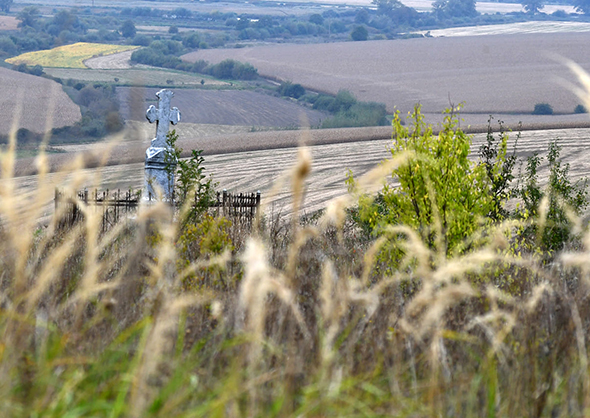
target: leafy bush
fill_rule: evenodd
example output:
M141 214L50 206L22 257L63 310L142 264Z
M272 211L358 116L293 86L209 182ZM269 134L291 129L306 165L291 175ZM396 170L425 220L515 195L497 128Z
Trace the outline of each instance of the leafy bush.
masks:
M368 38L368 32L367 30L364 26L360 25L362 26L357 26L352 30L350 35L352 40L355 41L366 41Z
M535 104L534 109L532 113L535 115L551 115L553 114L553 110L552 106L547 103L539 103Z
M298 99L305 94L305 90L301 84L293 83L288 81L280 84L277 89L278 93L282 96L290 97Z
M376 234L383 234L388 225L406 225L412 227L429 247L446 254L461 252L466 238L472 236L479 227L481 220L492 210L492 201L484 166L473 162L469 158L471 138L460 129L457 114L452 110L447 110L439 135L433 135L432 127L426 125L418 105L411 114L412 126L406 127L402 126L398 111L394 116L393 123L394 131L393 135L394 141L391 150L392 159L404 161L392 171L392 178L401 183L399 187L385 186L375 201L366 198L361 200L359 210L361 222ZM490 161L494 165L504 157L499 154L496 160ZM391 260L392 265L397 265L397 260Z
M584 105L580 104L579 104L575 107L574 112L575 113L577 114L588 113L588 111Z

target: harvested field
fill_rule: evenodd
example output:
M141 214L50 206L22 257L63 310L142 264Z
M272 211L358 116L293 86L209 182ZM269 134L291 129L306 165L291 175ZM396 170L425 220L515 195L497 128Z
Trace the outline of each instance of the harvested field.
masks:
M384 135L383 128L373 128L369 130L334 130L332 139L336 140L340 133L342 139L349 138L351 142L317 145L310 147L313 159L312 172L307 182L305 210L309 212L322 208L328 200L346 193L345 177L349 168L357 176L361 175L389 156L388 147L391 139L380 139L358 142L355 138L367 137L377 138ZM271 149L276 146L264 133L254 133L243 139L249 143L255 142L251 138L259 136L259 144L269 149L207 155L205 161L206 169L219 184L218 188L236 192L253 192L260 189L266 199L274 183L295 161L297 148ZM563 160L571 164L571 174L574 179L590 175L590 161L587 156L589 146L590 128L534 131L524 131L519 142L519 155L524 158L536 151L544 156L549 141L561 137ZM112 189L134 187L141 187L143 180L143 153L146 143L131 148L127 146L126 151L117 148L112 151L114 158L111 163L119 161L123 164L108 166L100 169L101 187ZM230 142L238 140L239 135L230 135L183 141L179 144L188 151L192 147L214 150L217 143L226 140ZM272 209L276 212L289 213L289 191L287 186L271 199ZM18 181L23 190L34 187L36 176L22 176ZM475 153L485 138L485 134L475 134L472 149ZM51 174L57 185L66 180L61 173ZM299 139L289 132L289 136L293 136L293 144L282 143L288 145L296 144L306 133L297 132ZM50 158L71 159L62 154ZM96 174L99 170L87 170L90 176ZM540 173L541 179L547 174L544 168ZM311 142L320 138L316 136Z
M74 44L57 47L50 50L35 51L26 53L6 60L7 63L14 64L40 65L44 67L79 68L86 68L84 61L94 57L118 53L119 52L137 49L137 46L102 44L79 42Z
M440 29L418 32L423 34L427 32L434 37L474 36L495 35L522 34L545 33L578 32L590 32L590 23L586 22L561 22L557 21L549 22L536 22L523 22L507 24L480 26L471 26Z
M0 31L4 31L17 30L19 21L14 17L12 16L0 16Z
M179 86L196 86L201 87L201 80L205 79L205 88L213 87L229 86L229 83L198 75L169 70L135 66L129 69L88 69L54 68L45 68L46 73L65 80L70 79L94 82L107 82L126 86L133 85L157 86L162 87L173 88Z
M529 116L535 104L545 102L552 105L556 113L572 114L579 99L557 80L562 79L572 83L577 82L564 65L549 58L548 54L557 54L575 61L588 71L590 67L590 56L587 46L590 39L590 33L554 33L550 34L508 35L469 37L436 38L301 45L288 44L236 49L201 50L183 56L188 62L203 59L216 63L228 57L250 63L259 69L261 75L300 83L309 88L334 93L341 89L349 89L360 99L385 103L390 111L396 108L406 113L418 102L422 104L425 113L430 113L429 121L440 121L439 112L449 105L449 100L455 104L466 102L464 114L469 124L484 123L489 114L515 114L522 122L533 122ZM562 115L555 115L543 121L561 121Z
M134 50L125 51L116 53L103 56L95 57L87 59L84 63L87 68L94 69L126 69L131 68L130 58L134 51Z
M183 122L202 124L235 125L258 127L281 127L304 126L308 125L315 126L319 124L321 120L327 117L326 113L313 110L297 104L288 99L271 96L266 94L243 90L211 90L189 89L176 89L172 104L181 110ZM121 113L125 119L145 121L144 111L134 114L129 109L146 109L149 104L155 103L157 89L145 89L143 93L143 103L138 103L138 99L132 99L132 88L116 88L121 104Z
M16 122L17 128L25 128L31 131L40 133L45 132L47 128L60 127L71 125L81 119L80 108L67 96L58 83L42 78L3 68L0 68L0 89L3 93L0 100L0 111L3 116L0 120L0 134L8 134ZM26 117L19 116L26 115Z

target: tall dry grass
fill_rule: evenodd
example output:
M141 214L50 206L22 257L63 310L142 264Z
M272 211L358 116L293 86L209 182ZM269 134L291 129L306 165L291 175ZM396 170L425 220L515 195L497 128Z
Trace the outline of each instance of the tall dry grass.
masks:
M17 189L13 175L16 143L12 134L10 146L1 156L0 211L0 416L111 416L200 416L586 416L590 410L590 377L588 365L590 235L585 224L576 218L580 247L559 255L551 265L543 264L540 254L511 252L510 232L517 226L513 220L493 227L486 245L451 259L428 247L413 229L393 224L378 240L363 234L346 213L356 202L354 194L331 201L319 219L301 221L305 181L313 166L309 152L303 147L293 167L280 180L292 188L294 214L290 220L258 219L252 231L233 234L233 246L187 259L178 248L186 225L163 203L142 207L136 216L101 234L101 214L83 205L84 221L69 228L61 228L59 210L47 225L38 224L46 203L53 197L43 153L38 157L39 184L35 192L24 194ZM356 193L376 191L393 168L405 161L403 156L377 167L358 181ZM378 253L385 244L396 242L406 256L398 269L385 275ZM100 176L88 178L76 161L67 187L72 193L87 183L100 184Z

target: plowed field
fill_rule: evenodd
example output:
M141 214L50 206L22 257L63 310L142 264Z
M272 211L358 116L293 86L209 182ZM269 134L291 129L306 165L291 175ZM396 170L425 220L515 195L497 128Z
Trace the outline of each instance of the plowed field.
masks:
M238 125L256 127L286 127L295 126L318 125L323 118L328 117L325 113L313 110L299 105L289 100L251 91L241 90L210 90L188 89L175 89L172 104L180 109L183 122L228 125ZM118 88L122 114L125 119L145 121L144 111L132 113L129 109L146 109L149 104L155 104L157 89L144 89L143 94L143 103L131 98L131 88Z
M80 110L65 93L60 85L53 81L46 79L3 68L0 68L0 90L2 94L0 98L0 135L9 133L14 123L20 128L25 128L35 132L45 132L47 128L59 127L71 125L78 121L81 117Z
M425 112L437 114L451 103L465 102L464 116L470 124L484 122L489 114L513 116L513 120L532 121L530 115L536 103L549 103L557 113L571 114L580 100L558 81L576 82L564 65L548 56L554 54L572 59L590 72L590 32L517 35L499 35L479 37L430 38L384 41L351 42L303 45L286 44L237 49L220 49L202 50L185 55L184 60L191 61L203 59L216 63L228 57L250 63L259 69L259 74L300 83L309 88L335 93L340 89L349 89L360 99L385 103L390 111L396 108L406 113L416 103L421 103ZM559 121L563 116L555 115L547 120ZM437 116L430 119L436 121L441 119Z

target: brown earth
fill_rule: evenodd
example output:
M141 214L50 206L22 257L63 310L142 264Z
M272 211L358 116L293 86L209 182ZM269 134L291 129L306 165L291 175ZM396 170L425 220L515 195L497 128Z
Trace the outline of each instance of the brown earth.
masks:
M187 61L206 60L215 63L227 58L248 62L257 67L261 75L300 83L309 88L334 94L340 89L348 89L361 100L384 102L389 110L398 109L405 113L417 103L421 103L425 113L433 114L428 119L434 121L440 120L439 112L453 103L465 102L464 116L469 124L484 123L488 114L511 116L520 121L549 123L563 120L562 114L540 119L529 116L535 104L544 102L551 104L556 112L571 114L580 100L558 80L577 83L563 64L551 58L552 53L575 61L590 72L590 56L587 46L590 40L590 33L551 33L553 34L495 35L480 37L427 38L415 39L299 45L285 44L236 49L221 49L201 50L182 56ZM585 116L568 115L567 119L584 120Z
M173 105L181 109L182 122L248 126L257 127L269 127L314 126L319 125L320 121L329 115L297 104L290 100L252 91L242 90L212 90L190 89L174 89ZM121 113L126 120L145 120L145 112L131 112L131 109L146 109L149 104L155 104L157 89L144 89L139 94L143 94L143 102L134 96L136 89L121 87L117 89L121 105Z
M16 123L16 128L25 128L31 131L42 133L51 128L71 125L81 119L80 108L69 98L58 83L47 79L26 74L0 67L0 90L2 94L0 98L0 134L8 134Z

